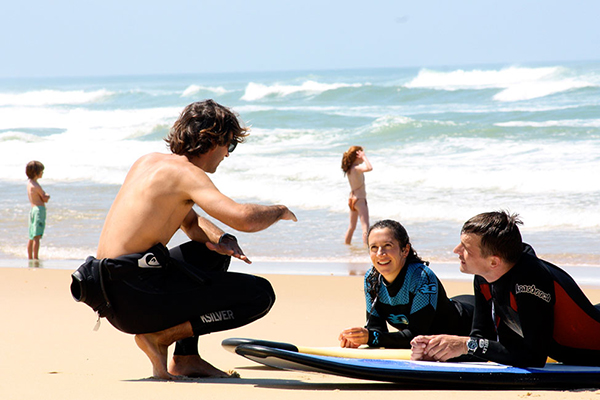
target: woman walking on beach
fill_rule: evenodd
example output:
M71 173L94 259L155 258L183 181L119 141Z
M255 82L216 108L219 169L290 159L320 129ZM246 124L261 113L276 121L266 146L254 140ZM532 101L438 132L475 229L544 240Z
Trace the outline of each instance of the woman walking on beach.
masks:
M351 244L353 234L357 224L358 218L360 217L363 234L363 243L367 244L367 233L369 226L369 215L366 197L366 193L364 173L373 169L362 147L358 146L351 146L348 151L344 153L341 167L348 179L351 190L348 203L350 210L350 221L348 230L345 237L345 244Z
M366 327L355 327L344 330L339 336L340 346L354 348L366 344L373 347L400 348L410 348L410 342L415 336L440 332L457 335L468 335L471 329L474 306L474 296L470 295L459 296L449 299L439 279L412 247L407 231L399 222L391 220L385 220L375 223L370 229L368 235L368 244L370 256L373 266L365 275L364 286L367 310L367 320ZM389 332L387 324L397 328L398 332Z

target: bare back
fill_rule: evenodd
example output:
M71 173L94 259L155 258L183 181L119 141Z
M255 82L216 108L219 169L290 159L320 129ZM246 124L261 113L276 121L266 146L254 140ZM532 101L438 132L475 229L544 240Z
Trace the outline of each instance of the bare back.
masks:
M198 185L206 184L213 185L205 173L188 161L187 157L171 154L154 153L141 157L131 168L107 216L101 235L97 252L97 258L114 257L143 251L158 243L166 244L180 227L186 216L191 210L194 203L189 192L187 181L191 173L198 177Z
M350 196L359 199L364 199L367 197L366 193L365 180L364 173L353 165L348 172L347 175L351 190Z

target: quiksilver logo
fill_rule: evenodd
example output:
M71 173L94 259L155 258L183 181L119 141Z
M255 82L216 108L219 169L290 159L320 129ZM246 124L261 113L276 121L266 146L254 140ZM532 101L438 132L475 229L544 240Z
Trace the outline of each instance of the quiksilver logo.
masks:
M200 316L201 321L204 323L208 323L217 322L221 321L234 319L234 315L232 311L230 310L223 310L221 311L213 312Z
M160 264L156 258L153 253L146 253L143 257L138 260L138 266L142 268L161 268Z
M536 285L522 285L516 284L515 294L525 293L534 295L535 296L549 303L551 300L551 295L542 291L539 289L534 286Z

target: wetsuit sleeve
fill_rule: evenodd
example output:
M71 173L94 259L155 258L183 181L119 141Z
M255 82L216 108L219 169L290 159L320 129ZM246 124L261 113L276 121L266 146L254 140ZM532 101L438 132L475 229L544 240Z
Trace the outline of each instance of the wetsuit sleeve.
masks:
M420 333L413 333L420 331L409 328L393 332L389 332L385 324L385 320L378 318L384 324L383 328L374 324L366 326L369 331L369 338L368 345L375 347L398 348L410 348L410 341ZM411 328L414 321L420 319L421 316L424 321L430 321L429 315L431 310L422 309L417 314L411 314ZM414 326L419 326L418 322L414 322Z
M478 358L488 361L495 361L505 359L508 355L508 351L496 340L498 339L491 304L491 297L489 285L480 278L476 276L474 281L475 306L474 310L472 330L470 336L476 338L483 339L482 345L475 351L473 355Z
M375 293L374 282L369 282L369 276L372 272L370 271L365 275L364 290L366 305L366 320L367 322L365 327L369 332L368 346L378 347L382 346L379 342L379 336L388 332L386 320L380 316L375 308L375 304L377 295Z
M497 340L497 335L492 315L491 300L491 295L489 291L489 284L484 283L477 275L474 280L474 289L475 303L472 330L470 336L489 339L494 341Z
M490 361L522 367L533 366L540 367L545 365L549 347L552 339L553 323L553 289L551 283L537 277L535 284L530 285L515 283L516 290L508 292L506 297L501 297L493 302L486 299L487 283L475 286L476 306L471 336L488 339L480 342L474 356ZM495 316L495 322L492 318L492 306Z
M387 347L388 342L387 338L389 334L385 319L375 315L367 313L367 325L365 326L368 330L369 334L367 345L373 347Z

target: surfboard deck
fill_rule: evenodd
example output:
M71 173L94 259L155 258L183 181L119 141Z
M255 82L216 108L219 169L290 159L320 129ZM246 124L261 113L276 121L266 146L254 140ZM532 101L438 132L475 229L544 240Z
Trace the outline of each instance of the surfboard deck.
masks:
M553 389L600 388L600 367L571 366L558 363L548 364L543 368L521 368L493 363L450 363L384 359L364 359L335 357L309 354L253 344L240 344L235 349L236 353L252 361L272 367L290 370L298 370L330 374L359 379L399 383L411 386L425 386L429 388L472 389L524 389L528 388Z
M234 353L237 346L242 345L255 345L278 349L307 354L337 357L371 359L395 359L410 360L411 353L410 349L390 349L368 348L352 348L330 347L305 347L299 346L289 343L246 338L230 338L222 341L222 346L227 350Z

